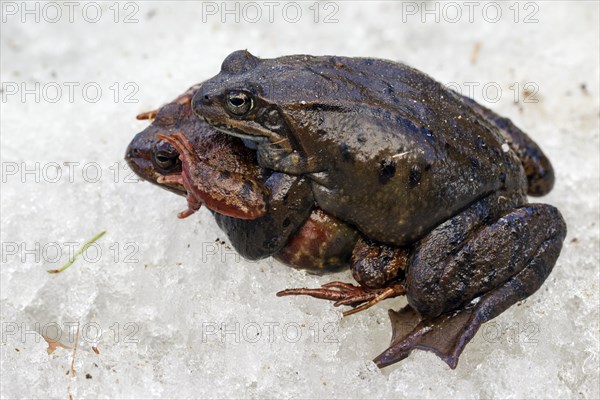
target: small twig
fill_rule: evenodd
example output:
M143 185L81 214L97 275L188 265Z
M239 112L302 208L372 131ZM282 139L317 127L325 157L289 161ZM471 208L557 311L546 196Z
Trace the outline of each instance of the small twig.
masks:
M91 240L84 244L80 250L74 254L72 258L68 260L66 264L64 264L61 268L57 269L48 270L47 272L53 274L59 273L63 271L69 267L75 262L76 258L84 252L90 246L104 235L104 234L108 231L104 230L92 238Z
M71 383L76 376L75 363L76 354L78 346L79 332L79 321L78 321L76 334L75 341L73 349L72 361L71 366L71 377L70 377L67 389L69 398L70 400L74 399L71 393Z

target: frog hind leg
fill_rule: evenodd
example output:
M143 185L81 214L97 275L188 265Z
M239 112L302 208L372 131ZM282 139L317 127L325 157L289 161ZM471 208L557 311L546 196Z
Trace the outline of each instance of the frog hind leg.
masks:
M335 301L334 306L352 306L353 308L343 312L344 317L365 310L385 299L406 295L406 289L403 284L404 271L409 253L409 249L384 245L361 237L354 246L352 253L352 267L353 275L360 286L337 281L328 283L319 288L301 288L289 289L278 292L276 296L304 295L327 300Z
M482 324L496 317L515 303L528 297L540 287L550 273L559 255L566 232L566 227L560 213L552 206L541 204L530 204L505 214L492 224L485 224L452 251L453 256L433 267L428 263L431 259L421 259L418 248L407 275L409 307L397 313L392 311L390 315L394 331L390 347L373 360L381 368L406 358L413 349L432 350L452 368L456 367L460 354ZM433 231L422 246L421 251L431 250L431 246L439 245L447 230L442 225L440 233ZM474 291L484 294L477 297L470 297ZM423 292L428 289L438 294L432 296L432 292Z
M532 196L542 196L550 192L554 185L555 180L555 176L553 168L549 160L538 145L524 132L513 123L510 119L500 116L491 110L479 104L468 97L462 96L463 101L467 103L470 107L498 128L513 151L517 154L524 168L528 183L528 194Z

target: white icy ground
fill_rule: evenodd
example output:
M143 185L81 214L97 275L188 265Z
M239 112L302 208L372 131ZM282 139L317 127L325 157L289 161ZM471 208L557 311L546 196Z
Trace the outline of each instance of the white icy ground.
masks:
M321 22L333 9L320 4L319 24L313 22L312 2L301 3L303 17L295 24L282 19L280 3L270 24L267 5L260 3L263 21L235 23L233 15L202 18L201 2L168 3L138 2L121 6L117 24L111 2L102 3L102 19L93 25L82 18L82 2L70 22L66 6L60 22L50 23L56 12L48 7L39 22L6 12L1 34L1 79L5 87L1 113L2 201L1 240L2 398L106 398L373 397L406 398L599 398L599 284L599 11L597 2L575 2L503 3L500 21L492 24L482 17L483 2L476 8L470 24L467 5L461 2L462 20L451 24L455 11L446 8L438 24L430 14L424 24L420 14L402 16L402 3L337 2L337 23ZM346 319L328 302L304 298L275 298L275 292L286 287L314 287L334 279L351 280L349 272L318 278L269 260L252 263L238 259L227 246L214 243L223 236L206 210L182 221L175 214L186 206L184 200L147 183L127 183L124 169L115 177L115 162L122 168L124 149L135 133L147 126L133 117L171 99L192 84L216 74L225 55L244 47L262 58L297 53L382 57L407 62L443 82L479 82L475 97L482 101L482 86L493 81L503 90L499 101L487 105L509 117L532 136L550 157L558 174L555 190L541 201L558 206L567 221L569 233L555 270L539 292L482 328L453 371L432 353L415 351L409 358L380 372L370 360L387 346L391 333L386 309L403 305L403 300L388 302ZM45 272L66 262L66 242L84 242L105 228L109 232L98 241L102 251L99 262L80 260L56 276ZM53 338L61 328L60 342L73 348L68 326L80 322L77 351L60 347L50 354L37 331ZM83 98L81 88L90 81L100 86L103 96L94 103ZM15 83L32 89L38 81L42 97L11 95ZM530 81L537 85L537 103L524 103L523 86ZM37 162L42 176L11 174L12 167L34 169ZM130 82L137 84L136 103L123 102ZM65 252L59 262L51 262L58 244ZM41 260L23 251L40 245ZM68 98L68 82L77 82L72 103ZM64 90L61 98L53 103L56 84ZM55 162L63 166L61 178L55 181ZM126 24L121 21L132 12L138 23ZM79 162L70 175L63 162ZM477 42L481 48L474 64L471 57ZM408 11L423 7L418 3L404 3ZM537 22L523 23L523 19L533 12ZM510 87L519 82L517 103ZM95 181L95 165L102 168L102 177ZM87 18L94 18L94 4L87 9Z

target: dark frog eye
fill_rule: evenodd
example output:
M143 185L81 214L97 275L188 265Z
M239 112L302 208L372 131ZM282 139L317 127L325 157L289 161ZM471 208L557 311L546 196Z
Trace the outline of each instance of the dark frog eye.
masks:
M241 91L234 91L226 94L226 105L228 110L234 115L238 116L242 116L246 114L251 111L254 105L253 99L248 93Z
M163 173L170 173L181 168L181 163L179 159L179 154L173 146L167 142L163 141L158 141L160 142L155 143L153 151L153 162L159 171Z

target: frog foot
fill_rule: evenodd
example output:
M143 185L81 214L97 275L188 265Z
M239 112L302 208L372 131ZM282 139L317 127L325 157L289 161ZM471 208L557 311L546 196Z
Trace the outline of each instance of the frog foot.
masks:
M188 205L187 209L178 213L177 218L183 219L188 217L193 214L198 210L199 210L202 204L200 200L193 196L188 195L186 198ZM173 174L167 175L159 176L157 180L158 184L175 185L185 188L183 177L181 174Z
M195 93L199 88L201 84L196 84L188 89L169 104L173 104L176 103L185 106L190 106L192 98ZM151 121L155 119L157 115L161 108L141 113L136 116L136 120L149 120Z
M369 308L379 302L385 299L400 296L406 293L405 287L401 284L395 284L382 288L373 289L342 282L336 281L322 285L322 287L317 289L301 288L288 289L281 291L276 294L279 297L294 295L307 295L316 298L335 301L334 306L348 305L348 306L356 307L343 313L344 316L351 315Z
M136 119L139 120L153 120L155 119L158 112L158 109L150 111L141 113L136 116Z
M480 318L477 305L468 307L461 310L444 314L431 318L424 318L409 305L397 312L389 309L389 315L392 325L393 332L390 347L374 359L375 364L380 368L393 364L407 357L413 349L432 351L453 369L454 369L464 348L477 331L479 327L485 320Z
M161 178L161 183L181 183L187 192L188 209L179 214L179 218L184 218L194 213L203 204L209 209L221 214L235 218L244 219L255 219L264 215L266 211L266 205L267 189L257 182L235 173L227 171L222 171L206 163L196 152L187 137L180 133L175 133L170 136L158 134L157 138L168 142L178 151L182 166L182 171L180 175L168 175Z

